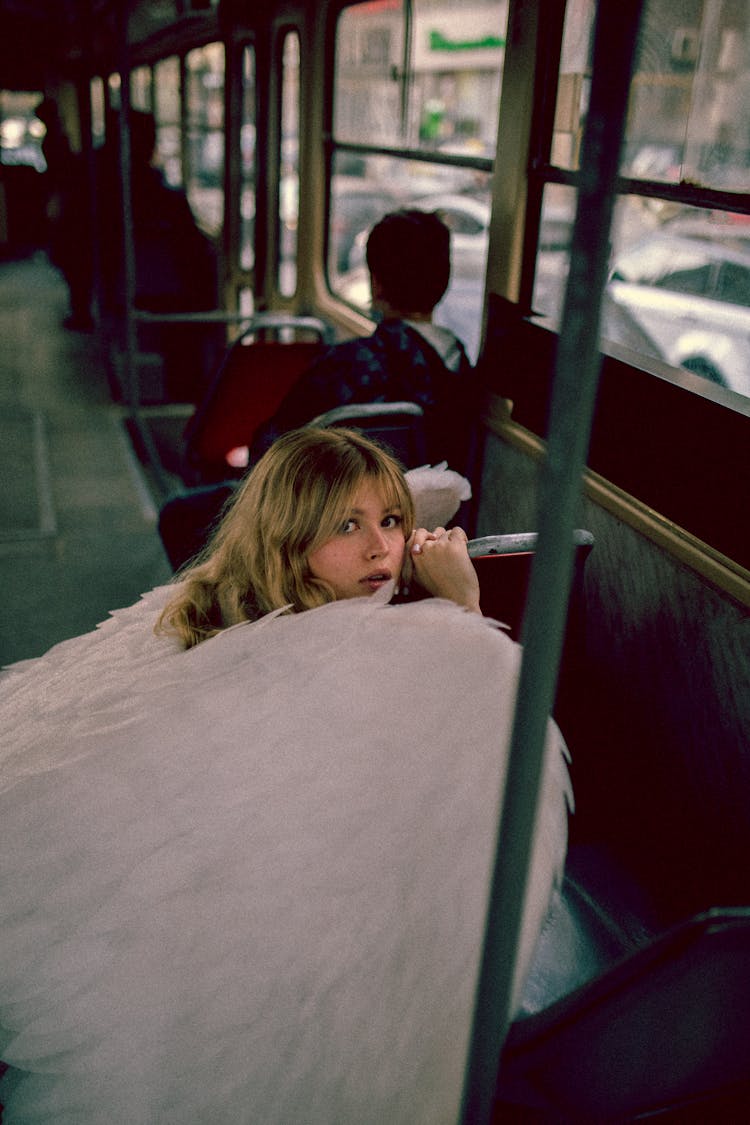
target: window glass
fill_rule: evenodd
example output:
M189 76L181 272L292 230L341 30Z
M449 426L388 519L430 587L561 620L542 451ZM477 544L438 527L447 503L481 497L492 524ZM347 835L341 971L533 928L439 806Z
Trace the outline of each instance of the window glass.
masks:
M242 80L242 119L240 139L241 147L241 232L240 265L243 270L252 270L254 263L255 182L256 176L255 54L253 47L248 45L243 49ZM250 290L245 291L251 295Z
M506 0L478 0L469 9L456 5L454 0L418 0L404 5L388 0L374 1L344 10L337 29L337 70L334 109L334 134L338 140L487 156L495 153L497 113L507 17Z
M673 366L682 366L741 394L750 395L750 220L692 207L675 207L667 219L661 211L655 215L646 198L625 195L618 202L613 229L612 269L606 291L602 335L607 339L634 347Z
M507 20L507 0L478 0L469 8L457 6L453 0L415 0L411 3L374 0L344 10L338 23L333 122L334 150L328 220L328 276L332 289L360 308L369 308L370 290L364 255L367 231L385 212L404 205L441 211L452 232L452 276L450 290L436 311L435 320L454 329L475 358L478 352L490 211L489 182L496 141L497 116ZM366 153L367 146L401 151ZM357 152L335 146L357 144Z
M651 181L647 195L629 194L618 197L611 234L612 260L604 302L602 336L750 396L750 218L679 202L680 184L689 191L699 184L708 191L747 192L750 187L750 105L750 57L740 44L747 41L750 8L729 0L677 5L668 0L645 0L620 171L625 178ZM570 0L567 4L551 156L552 164L572 174L578 170L588 96L594 0ZM543 239L537 252L533 309L559 323L568 264L567 253L544 245ZM571 223L576 189L548 183L543 191L546 216L560 205L560 191L568 191Z
M43 95L38 92L23 92L0 90L0 163L6 165L27 165L42 173L47 168L42 149L42 142L46 133L46 129L41 120L35 116L35 110L42 101Z
M726 261L719 270L717 286L715 295L717 299L731 303L750 307L750 262L744 265Z
M336 80L334 100L334 133L337 140L359 142L366 139L375 144L401 145L404 140L402 102L404 86L403 66L405 35L405 18L402 6L389 0L373 0L344 10L337 25L336 64Z
M147 112L152 112L152 77L150 67L143 66L132 69L130 77L130 98L132 107L138 111Z
M193 212L203 228L212 236L216 236L222 228L224 203L224 49L221 43L214 43L191 51L185 57L187 166L186 185L188 197Z
M251 318L255 310L255 302L253 290L249 287L243 287L239 292L239 312L244 316Z
M639 58L629 106L629 123L623 170L625 174L674 182L687 181L730 190L748 190L750 186L747 120L750 115L750 59L745 48L750 12L747 5L725 0L679 8L676 19L674 6L663 0L648 0L644 12Z
M673 183L688 182L741 191L750 190L750 159L747 124L750 113L750 61L746 48L750 16L748 5L729 0L676 5L670 0L646 0L643 11L638 55L631 92L621 171L627 177ZM571 0L567 7L556 108L552 164L572 170L579 168L580 144L588 101L590 55L594 12L594 0Z
M658 287L676 292L700 296L710 294L712 289L712 277L715 272L710 262L690 256L682 268L672 269L657 279L655 283Z
M569 264L569 250L576 205L576 188L558 184L547 184L544 188L532 305L536 313L557 319L561 310Z
M154 110L157 137L156 146L156 161L163 172L166 180L172 186L181 186L183 181L182 162L182 149L180 127L180 67L179 60L175 55L156 63L153 73Z
M284 296L291 296L295 292L297 280L297 237L299 210L299 39L296 32L288 32L284 39L282 62L281 147L281 167L279 197L280 256L279 273L279 289Z
M99 147L104 144L106 130L105 123L105 89L103 80L99 77L93 77L90 83L91 117L92 139L95 147Z
M451 231L451 280L447 293L435 310L434 321L450 328L462 339L473 359L478 355L481 311L483 301L490 214L490 199L486 176L480 173L472 191L441 190L441 176L430 177L431 166L419 164L419 171L412 178L410 162L380 155L359 158L358 175L353 175L351 161L345 153L335 160L330 195L328 269L332 288L348 302L365 311L369 311L371 299L369 276L365 257L367 236L372 226L386 213L404 206L439 212Z

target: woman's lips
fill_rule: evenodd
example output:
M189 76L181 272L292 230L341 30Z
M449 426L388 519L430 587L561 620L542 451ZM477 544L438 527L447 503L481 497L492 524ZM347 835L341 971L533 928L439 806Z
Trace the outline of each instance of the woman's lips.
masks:
M367 586L373 591L378 589L387 582L391 580L391 572L387 570L381 571L374 571L360 580L360 584Z

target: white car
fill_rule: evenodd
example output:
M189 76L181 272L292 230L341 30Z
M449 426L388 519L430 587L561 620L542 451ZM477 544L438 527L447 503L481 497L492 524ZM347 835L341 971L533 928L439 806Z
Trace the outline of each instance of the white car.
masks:
M633 319L655 343L666 361L674 366L682 366L712 381L744 395L750 396L750 252L717 241L658 232L621 254L615 261L608 284L608 297L631 315Z

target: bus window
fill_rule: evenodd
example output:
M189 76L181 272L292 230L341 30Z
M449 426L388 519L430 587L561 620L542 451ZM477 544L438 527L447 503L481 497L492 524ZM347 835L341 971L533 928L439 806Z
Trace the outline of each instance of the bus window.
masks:
M291 297L296 290L297 274L296 264L299 199L299 36L295 31L285 34L282 55L281 126L280 150L281 158L279 193L279 223L280 235L279 258L279 288L282 295Z
M750 221L740 216L685 206L656 222L643 196L623 195L618 202L613 227L612 268L605 293L606 301L602 332L607 338L634 346L626 334L634 327L643 334L638 349L676 367L680 366L743 395L750 396Z
M154 68L154 112L157 138L156 147L156 158L168 184L174 187L182 186L183 181L182 160L180 97L180 62L176 55L158 62Z
M45 133L45 127L35 115L35 110L42 100L42 94L38 92L19 92L0 89L0 164L7 166L28 166L41 173L45 170L46 164L42 149L42 143Z
M142 66L132 69L130 77L130 98L132 107L138 111L147 112L152 112L152 76L150 67Z
M397 207L412 206L441 212L451 230L453 266L450 290L436 311L435 320L455 330L475 359L479 344L490 211L490 176L495 152L497 115L505 40L506 5L499 0L488 0L475 8L471 20L449 0L417 0L399 5L390 0L376 1L344 9L338 23L333 112L333 153L328 231L328 275L332 289L358 307L367 308L370 296L363 249L369 228L384 213Z
M218 236L223 224L224 193L224 46L219 43L214 43L192 50L185 56L187 147L186 189L191 208L203 229L212 236Z
M681 26L675 26L673 5L666 0L646 0L620 169L622 191L616 205L612 233L612 261L603 310L602 337L696 374L744 395L750 395L750 310L748 298L750 271L750 218L739 213L750 183L750 153L746 123L750 109L750 67L742 45L749 30L747 8L724 2L708 5ZM566 190L572 211L589 83L589 59L594 3L569 3L563 40L549 169L572 186L546 182L543 205L550 215ZM561 313L567 257L539 243L534 284L534 310L558 321ZM738 212L722 209L731 193L738 193Z
M92 139L94 145L97 149L104 144L106 129L105 124L105 92L104 83L101 77L97 76L91 79L90 86L91 119Z
M242 64L242 120L240 137L241 153L241 193L240 197L241 219L241 243L239 249L241 271L252 271L255 262L254 247L256 156L255 70L255 52L252 46L248 45L243 49ZM242 312L252 313L252 288L244 288L240 296Z
M562 184L548 184L544 187L540 224L533 297L533 308L536 313L557 319L560 313L568 272L570 242L576 205L576 189Z

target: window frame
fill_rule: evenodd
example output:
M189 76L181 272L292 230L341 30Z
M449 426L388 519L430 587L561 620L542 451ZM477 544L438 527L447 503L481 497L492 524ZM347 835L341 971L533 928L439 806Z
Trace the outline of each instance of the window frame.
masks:
M421 163L484 173L492 175L496 158L478 155L459 154L404 145L393 145L337 140L334 135L334 116L336 65L336 39L338 23L344 11L363 5L368 0L344 0L332 6L328 27L326 54L328 63L326 67L327 81L324 104L323 150L324 154L326 195L325 232L325 247L329 245L331 182L336 153L358 156L384 156ZM403 46L403 59L407 58L410 51L413 20L411 12L413 0L400 0L406 17ZM407 113L408 85L408 67L404 65L401 69L401 91L400 98L402 121ZM326 280L329 280L326 259Z
M520 272L518 286L518 303L524 315L550 326L552 318L534 313L533 295L538 261L542 206L545 187L556 184L578 191L581 171L568 169L551 161L562 52L565 15L569 0L552 0L544 9L544 27L540 26L536 47L536 76L533 88L533 112L530 125L527 172L527 191ZM626 196L634 196L698 209L750 216L750 193L725 190L687 181L678 183L619 175L615 182L615 201ZM648 371L656 372L655 360L645 353L640 357L639 366ZM615 354L607 340L601 339L602 354ZM683 369L669 367L679 384ZM658 364L660 376L664 374L665 364ZM729 393L740 400L745 396ZM705 293L706 299L719 299Z

